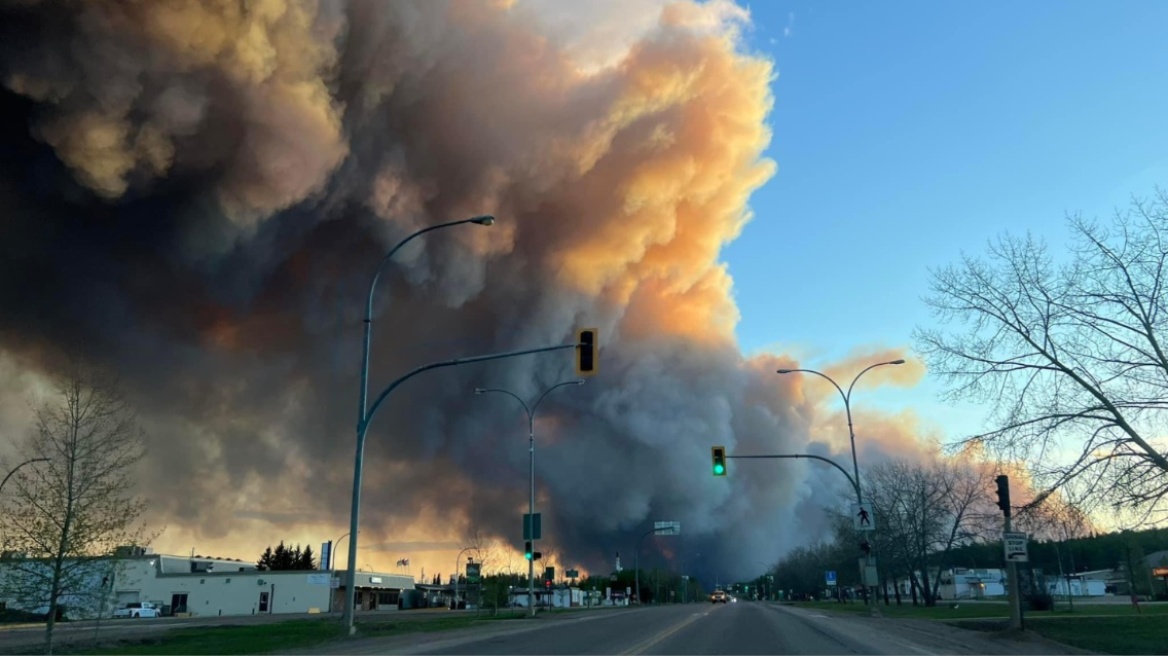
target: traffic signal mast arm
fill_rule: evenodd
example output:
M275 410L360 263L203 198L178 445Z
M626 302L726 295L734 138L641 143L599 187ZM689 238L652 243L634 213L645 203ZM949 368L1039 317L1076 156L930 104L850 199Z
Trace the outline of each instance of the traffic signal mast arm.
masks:
M772 454L770 455L725 455L724 457L728 459L812 459L824 462L834 467L842 473L848 480L857 496L857 500L862 503L859 486L853 477L841 466L829 458L808 454Z
M571 349L576 349L582 345L576 343L572 343L539 348L452 359L423 365L400 377L383 390L371 406L360 428L364 431L385 399L401 384L416 375L434 369L488 361L515 357L524 355Z

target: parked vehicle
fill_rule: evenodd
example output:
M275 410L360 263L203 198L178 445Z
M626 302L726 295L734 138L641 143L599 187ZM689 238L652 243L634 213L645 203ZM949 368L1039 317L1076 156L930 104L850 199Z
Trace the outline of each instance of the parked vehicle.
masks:
M113 614L113 618L156 618L161 616L161 611L157 606L150 602L133 602L122 608L116 609Z

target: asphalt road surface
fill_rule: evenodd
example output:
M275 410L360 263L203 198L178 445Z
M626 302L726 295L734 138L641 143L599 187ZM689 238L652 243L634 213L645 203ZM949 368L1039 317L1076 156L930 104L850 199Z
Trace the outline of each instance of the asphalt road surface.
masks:
M1014 642L933 622L835 615L765 603L740 603L724 605L690 604L574 615L543 620L503 622L496 626L434 634L419 634L380 638L355 639L318 647L316 653L355 654L618 654L623 655L688 654L1052 654L1069 653L1060 646L1044 641Z

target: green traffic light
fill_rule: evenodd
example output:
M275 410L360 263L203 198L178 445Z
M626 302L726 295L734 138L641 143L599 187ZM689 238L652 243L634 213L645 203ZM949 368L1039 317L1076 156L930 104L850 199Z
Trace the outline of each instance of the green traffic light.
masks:
M725 470L724 466L720 463L719 463L714 466L714 473L717 475L723 474Z

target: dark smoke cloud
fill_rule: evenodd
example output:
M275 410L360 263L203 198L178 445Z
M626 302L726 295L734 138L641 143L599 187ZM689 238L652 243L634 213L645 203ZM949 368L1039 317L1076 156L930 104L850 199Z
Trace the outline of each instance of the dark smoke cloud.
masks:
M582 387L559 390L539 409L538 486L549 546L586 568L608 569L614 551L631 551L632 536L656 519L679 520L703 571L729 576L749 573L816 529L813 495L832 476L797 467L735 466L732 480L709 477L709 445L720 442L740 451L803 450L816 406L774 375L778 358L741 356L732 334L738 315L718 250L749 220L746 198L774 172L761 155L769 140L771 64L738 51L735 28L743 13L725 3L671 5L615 64L586 73L541 30L538 13L519 3L493 2L121 1L24 2L0 10L0 148L0 344L7 381L55 370L60 347L79 345L124 373L151 437L151 455L141 474L155 521L168 527L159 545L184 552L191 542L232 546L243 555L278 539L333 540L347 529L362 301L372 268L388 246L421 225L486 212L500 217L494 228L464 227L431 236L403 250L378 289L371 389L420 363L454 356L565 342L584 324L602 329L602 373ZM527 399L573 373L562 353L436 372L409 382L375 420L366 453L362 541L369 546L458 542L475 526L514 547L527 496L527 446L522 412L509 398L471 395L474 386L505 386ZM401 554L367 555L385 568Z

